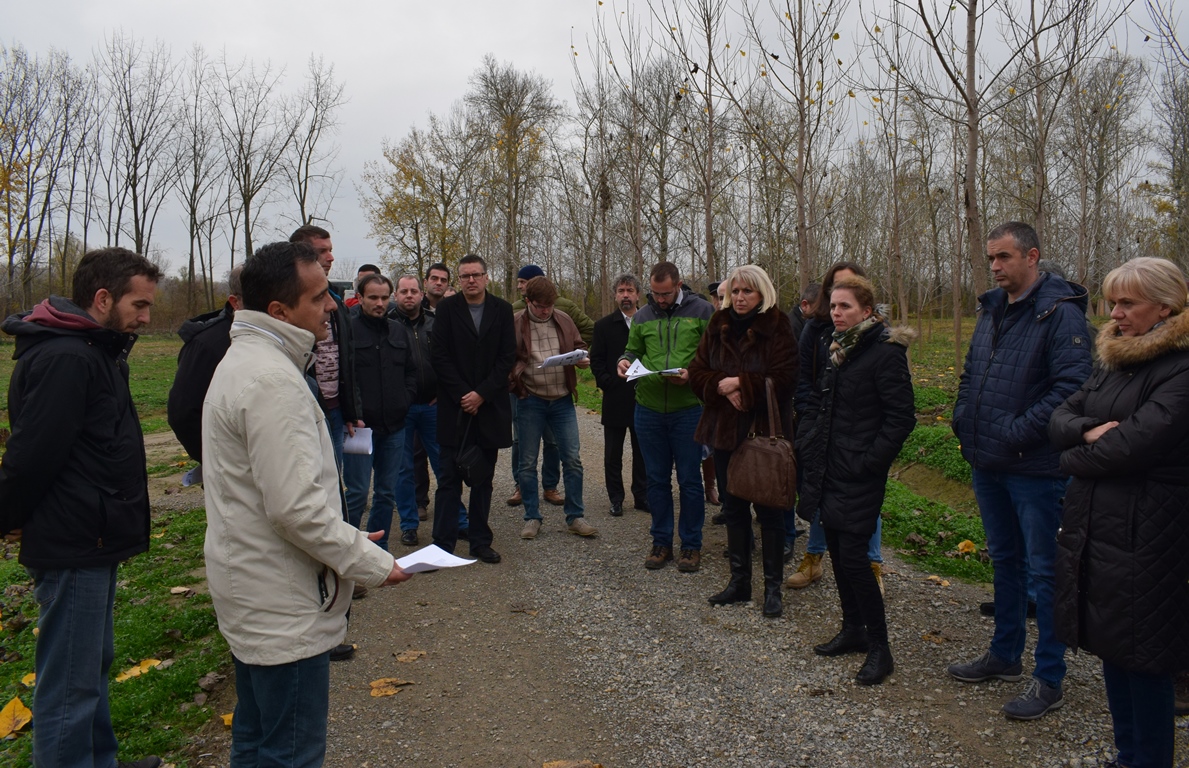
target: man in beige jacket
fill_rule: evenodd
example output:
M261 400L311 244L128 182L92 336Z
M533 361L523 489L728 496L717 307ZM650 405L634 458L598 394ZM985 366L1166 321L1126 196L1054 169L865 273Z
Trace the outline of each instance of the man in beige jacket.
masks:
M329 651L343 640L354 581L373 588L409 579L389 554L343 518L335 458L324 416L306 380L316 339L326 338L328 315L335 307L327 279L311 247L302 243L275 243L262 247L246 261L242 275L243 305L231 328L231 346L214 375L204 403L202 425L207 530L205 547L208 581L220 629L232 650L236 671L237 702L232 729L231 765L321 766L325 754L329 691Z

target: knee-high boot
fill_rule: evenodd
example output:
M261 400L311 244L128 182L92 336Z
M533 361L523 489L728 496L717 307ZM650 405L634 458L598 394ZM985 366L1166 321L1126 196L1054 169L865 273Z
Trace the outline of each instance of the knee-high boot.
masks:
M784 544L782 531L772 528L761 528L762 548L762 558L765 588L763 608L763 615L767 617L779 617L782 613L782 592L784 555Z
M735 525L727 525L727 550L730 569L730 581L723 591L709 597L708 602L712 605L721 605L749 601L751 597L752 570L750 544L750 525L739 526Z

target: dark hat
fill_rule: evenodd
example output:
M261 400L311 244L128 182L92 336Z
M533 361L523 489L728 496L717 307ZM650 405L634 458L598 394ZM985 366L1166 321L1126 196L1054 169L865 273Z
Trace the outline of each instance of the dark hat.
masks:
M722 285L721 281L711 282L713 283L708 284L707 289L709 293L713 294L717 294L718 288Z
M517 275L517 279L521 279L528 280L545 274L541 267L534 264L529 264L520 269Z

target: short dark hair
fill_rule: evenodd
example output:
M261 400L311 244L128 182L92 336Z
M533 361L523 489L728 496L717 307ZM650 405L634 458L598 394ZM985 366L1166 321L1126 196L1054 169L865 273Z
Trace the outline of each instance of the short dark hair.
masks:
M311 224L307 224L300 227L293 232L289 239L289 243L306 242L313 239L329 239L331 236L330 232L323 228Z
M857 263L848 261L841 261L835 263L828 269L823 277L821 290L813 308L812 316L820 320L830 320L829 294L833 287L837 273L844 270L848 270L860 277L867 277L865 269Z
M642 288L640 283L633 273L623 273L616 277L612 286L613 290L617 290L622 285L631 285L638 294L642 293Z
M657 264L650 270L650 281L660 281L671 280L674 282L680 282L681 278L680 273L676 265L672 262L665 261Z
M430 272L435 271L445 271L448 280L451 276L451 272L447 265L441 262L437 262L430 265L426 270L425 275L425 279L428 279Z
M822 289L821 283L812 282L804 287L800 294L800 301L808 302L811 306L817 301Z
M1038 236L1034 228L1025 222L1013 221L1008 221L996 227L989 232L986 238L987 242L1009 236L1011 236L1022 255L1025 255L1034 248L1040 253L1040 245Z
M357 268L357 276L366 273L373 273L377 274L381 273L381 269L375 265L370 263L366 263Z
M545 276L538 276L528 280L525 286L525 300L544 306L554 306L558 297L557 287Z
M486 261L479 255L471 253L465 255L458 261L458 266L461 271L462 266L466 264L478 263L486 273L488 269Z
M242 264L231 269L228 275L228 291L229 295L242 297L242 276L243 266Z
M377 282L383 282L387 287L390 295L394 289L390 279L383 275L378 273L370 273L360 278L356 290L356 295L362 295L370 284Z
M244 309L266 312L271 302L278 301L289 307L294 307L301 297L302 283L298 271L298 265L306 263L317 263L317 257L312 247L303 241L270 243L258 249L246 260L241 277L243 292L242 296Z
M160 281L163 275L159 267L144 257L125 248L111 247L88 251L77 264L73 279L73 302L82 309L89 309L92 305L96 291L105 288L117 303L127 291L133 277L142 276L155 283Z

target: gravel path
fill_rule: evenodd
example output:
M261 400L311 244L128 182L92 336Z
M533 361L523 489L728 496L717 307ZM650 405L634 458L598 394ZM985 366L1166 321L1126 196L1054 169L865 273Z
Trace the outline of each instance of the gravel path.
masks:
M724 528L707 524L702 572L645 571L649 516L632 510L612 519L602 481L602 429L595 414L580 415L587 519L601 530L593 540L566 533L562 509L545 505L545 525L536 541L520 541L521 511L502 504L512 487L506 450L497 473L492 525L503 561L421 575L398 587L374 591L354 604L348 639L360 647L352 661L333 664L328 766L540 766L551 761L587 761L607 766L948 766L1102 766L1114 755L1099 663L1092 656L1070 654L1065 707L1032 724L1007 721L998 711L1025 683L959 684L944 674L946 663L980 656L989 641L993 622L978 615L976 604L990 593L984 586L932 581L885 549L885 580L895 675L884 685L866 689L851 682L863 657L824 659L812 654L812 645L832 637L840 618L831 575L811 588L786 594L784 617L764 620L755 604L711 608L704 599L727 583ZM201 765L226 765L227 735L216 728L195 738ZM412 682L393 697L370 697L369 681L393 676ZM1180 765L1189 758L1189 722L1181 718L1176 734ZM395 654L411 650L426 654L411 662L398 661ZM223 711L230 711L234 694L227 690ZM422 544L430 542L428 522L422 526ZM757 560L755 592L762 594Z

